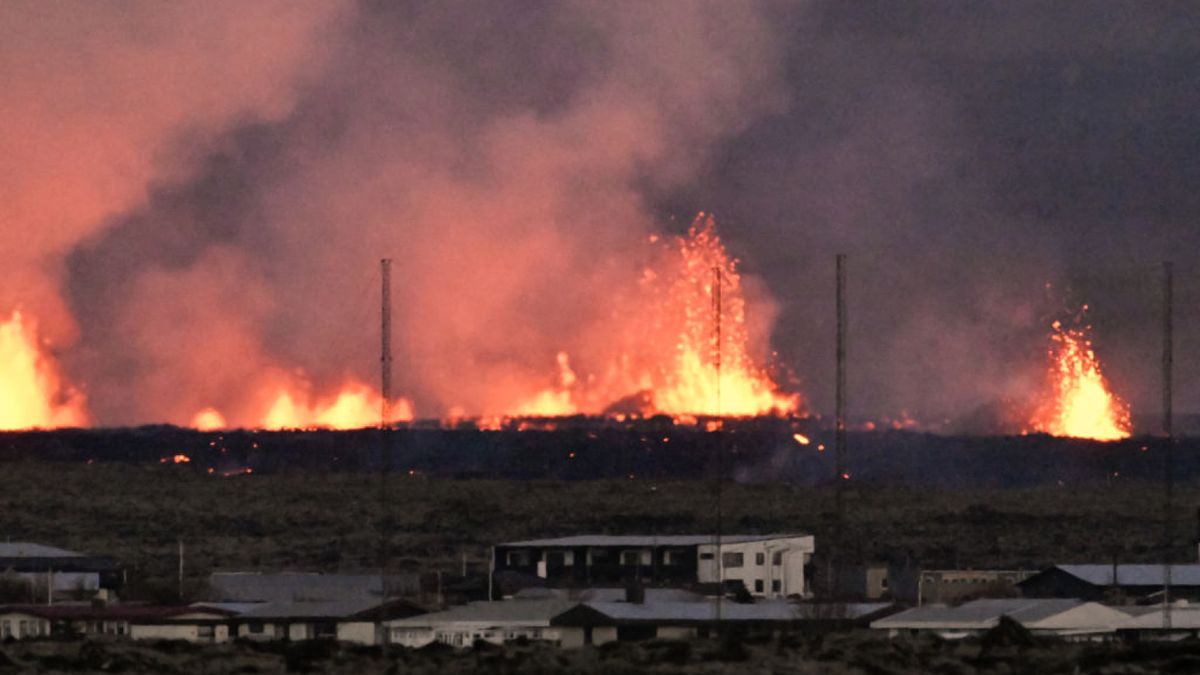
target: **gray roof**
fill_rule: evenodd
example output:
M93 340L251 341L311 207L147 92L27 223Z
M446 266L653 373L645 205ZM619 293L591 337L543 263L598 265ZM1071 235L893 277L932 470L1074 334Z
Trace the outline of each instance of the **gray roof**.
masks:
M499 546L512 547L640 547L675 546L682 547L715 544L716 535L708 535L580 535L556 538L539 539L501 543ZM731 544L810 536L805 534L769 534L767 535L722 535L721 540L723 544Z
M459 622L494 622L498 624L527 622L531 623L548 624L550 619L580 604L574 601L562 600L511 600L492 602L483 601L471 603L446 610L387 622L389 626L404 627L422 627L440 623Z
M384 596L382 578L379 574L357 575L298 573L286 573L268 574L252 573L213 573L209 582L211 600L219 602L287 602L371 599L378 601ZM413 591L414 578L409 576L389 576L390 592Z
M573 600L577 602L597 602L601 601L616 602L625 600L627 592L625 588L586 588L580 589L539 587L522 589L512 596L516 600L554 599L561 600ZM645 602L699 602L705 599L703 595L685 589L665 588L643 588Z
M1162 586L1164 582L1164 564L1118 564L1115 585L1134 586ZM1050 569L1057 569L1094 585L1103 586L1114 585L1113 565L1097 564L1079 564L1077 565L1058 565ZM1200 564L1171 564L1171 585L1186 586L1200 586Z
M83 554L37 543L23 542L0 543L0 558L23 558L27 557L46 558L75 557L83 557Z
M743 603L723 602L720 609L720 620L733 622L748 621L785 622L792 621L854 619L889 608L889 603L820 604L779 601L767 601L755 603ZM659 623L684 622L707 622L717 620L717 603L713 601L698 602L654 602L640 603L618 602L588 602L586 606L616 621Z
M939 626L952 625L966 627L986 626L997 621L1002 616L1007 616L1021 623L1036 622L1080 606L1084 602L1076 599L1049 599L1010 598L977 600L955 607L937 604L928 605L904 611L872 623L872 627L883 628L920 625Z
M240 613L238 618L251 619L304 619L327 618L344 618L376 608L382 603L379 599L354 599L352 600L293 602L271 602L261 603Z

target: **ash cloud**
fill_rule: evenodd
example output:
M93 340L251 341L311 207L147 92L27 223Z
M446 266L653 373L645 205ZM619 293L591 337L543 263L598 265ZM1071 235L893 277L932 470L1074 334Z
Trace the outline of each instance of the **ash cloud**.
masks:
M947 5L811 2L206 3L202 5L81 5L76 12L17 2L4 5L0 38L0 69L24 103L0 109L4 149L21 159L0 174L0 202L7 211L0 249L8 278L0 303L44 306L59 340L78 339L65 358L101 423L180 421L203 406L242 410L259 403L261 381L301 377L319 391L352 376L372 383L377 356L375 265L381 256L395 257L397 389L415 398L419 415L486 411L541 372L550 384L557 351L567 350L577 371L602 367L611 304L646 261L641 244L650 233L683 228L697 210L715 211L722 235L767 292L756 306L780 312L770 340L818 412L832 402L832 254L851 254L852 409L866 417L908 411L924 421L958 418L1037 389L1049 320L1068 298L1091 303L1104 370L1136 411L1157 411L1157 261L1171 256L1182 272L1192 269L1200 242L1197 152L1197 9L1118 2ZM1184 312L1200 298L1200 282L1190 271L1179 278L1177 372L1194 370L1200 333ZM1176 407L1200 409L1200 385L1182 381Z

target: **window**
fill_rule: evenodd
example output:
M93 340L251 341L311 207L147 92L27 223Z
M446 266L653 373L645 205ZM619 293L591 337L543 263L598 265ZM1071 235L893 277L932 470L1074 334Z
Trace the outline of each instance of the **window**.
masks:
M712 553L699 553L699 560L714 560L714 554Z
M772 581L771 588L773 592L777 593L781 591L781 581L777 579Z
M740 552L726 552L722 554L722 566L726 568L736 568L744 566L744 553Z
M28 621L24 620L20 620L18 626L18 631L17 636L19 639L27 636L28 632Z
M623 566L637 566L640 561L640 556L638 551L623 551L621 555L621 561Z
M754 589L756 593L763 593L764 589L764 579L756 579L754 583Z
M264 632L264 623L256 621L252 621L248 623L247 629L249 633L254 634L260 634Z
M527 566L531 564L531 556L529 551L521 550L507 552L507 564L514 567Z
M202 625L197 627L197 636L200 638L214 638L214 627L211 625Z
M9 620L5 620L0 623L0 639L4 639L12 637L12 629L11 624Z
M765 552L757 552L755 555L755 561L756 565L760 565L760 566L765 564Z
M775 551L772 556L772 564L779 567L782 563L782 551Z

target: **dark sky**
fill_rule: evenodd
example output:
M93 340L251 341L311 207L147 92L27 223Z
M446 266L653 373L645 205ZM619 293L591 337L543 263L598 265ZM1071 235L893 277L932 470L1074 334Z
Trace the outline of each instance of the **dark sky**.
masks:
M358 3L344 13L336 31L306 45L320 65L304 65L287 106L268 114L222 115L220 124L185 124L157 154L184 158L148 181L148 199L113 213L66 254L65 295L80 332L80 349L66 360L77 379L87 380L98 417L115 422L175 416L238 387L257 370L302 368L318 383L348 368L370 379L375 342L352 337L372 315L372 266L382 250L398 258L399 383L426 411L448 406L458 388L474 406L489 402L481 384L552 366L556 349L584 352L607 315L589 299L623 270L631 243L658 229L680 231L696 211L711 211L746 272L761 277L780 311L770 342L818 412L832 408L833 254L850 255L851 399L855 414L961 418L1002 399L1027 397L1039 387L1049 323L1089 303L1097 350L1114 387L1140 414L1159 411L1160 261L1176 261L1177 408L1200 412L1197 248L1200 233L1200 4L1160 2L825 2L679 3ZM178 382L205 379L202 393L165 412L160 403ZM180 369L170 365L210 346L237 356ZM248 348L226 332L254 335Z

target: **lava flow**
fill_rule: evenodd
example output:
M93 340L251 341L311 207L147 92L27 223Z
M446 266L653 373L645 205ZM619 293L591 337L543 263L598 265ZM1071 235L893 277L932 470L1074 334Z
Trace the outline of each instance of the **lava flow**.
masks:
M84 395L65 384L56 363L44 351L39 341L35 322L26 319L20 312L14 312L8 320L0 323L0 430L85 426L88 422Z
M1089 326L1066 328L1058 320L1052 324L1052 346L1048 353L1051 363L1048 374L1050 392L1037 409L1029 424L1034 431L1060 436L1105 440L1117 440L1131 436L1130 414L1127 404L1110 391L1108 383L1101 373L1099 362L1088 336Z

